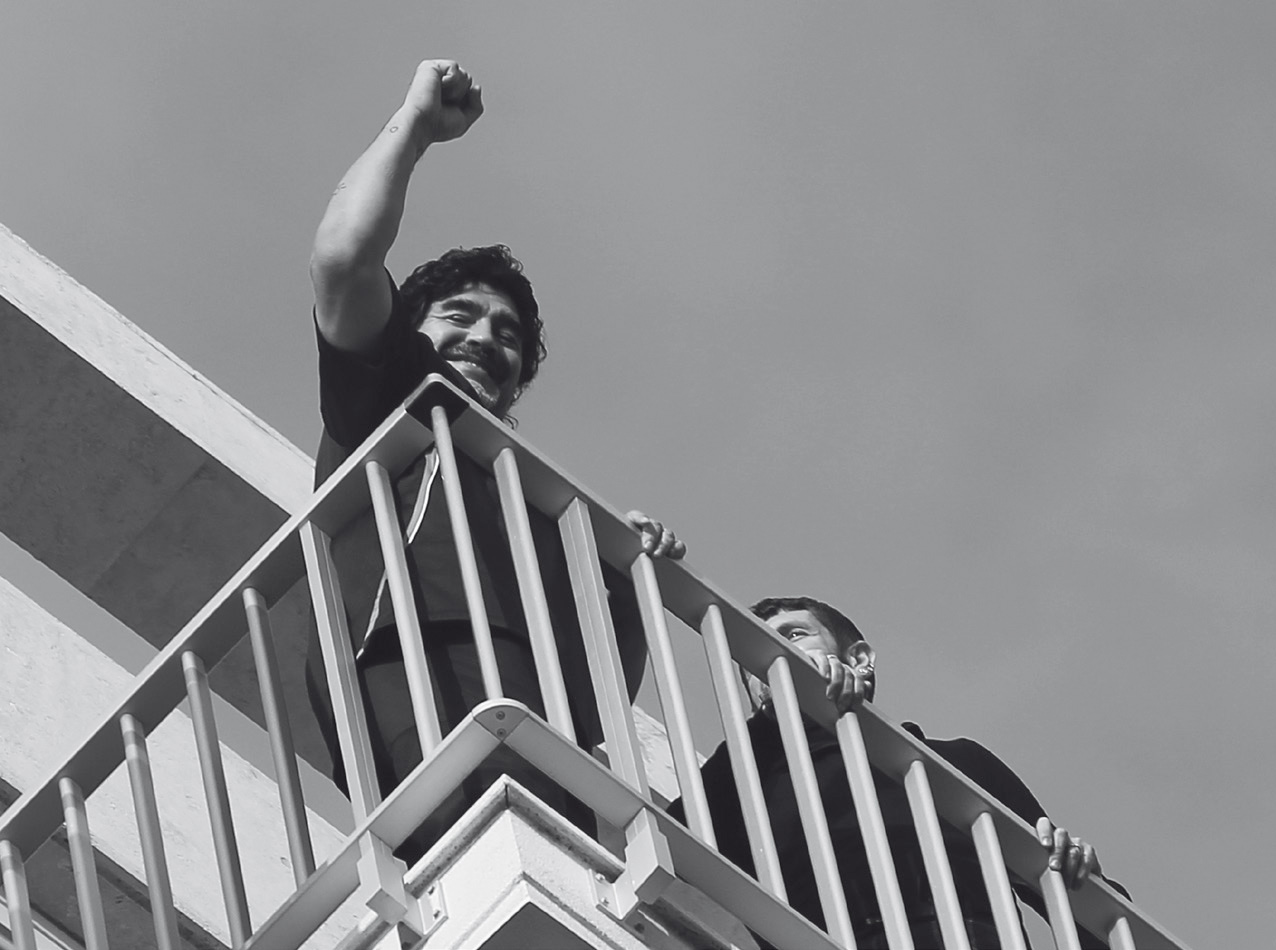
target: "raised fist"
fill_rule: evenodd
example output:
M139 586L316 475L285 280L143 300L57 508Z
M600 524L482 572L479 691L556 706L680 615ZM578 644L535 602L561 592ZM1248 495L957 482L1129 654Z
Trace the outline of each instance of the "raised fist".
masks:
M418 117L417 129L422 145L448 141L462 136L483 112L481 88L473 82L472 77L453 60L426 60L419 63L404 101L405 108L415 111Z

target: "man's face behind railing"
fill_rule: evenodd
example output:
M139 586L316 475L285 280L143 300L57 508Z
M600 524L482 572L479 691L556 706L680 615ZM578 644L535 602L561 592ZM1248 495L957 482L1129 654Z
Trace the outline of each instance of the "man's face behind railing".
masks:
M828 682L828 696L841 708L848 708L863 700L873 698L875 686L875 653L866 641L837 633L811 609L797 608L777 611L761 618L795 647L813 658ZM764 681L745 671L743 680L753 709L773 713L770 688Z

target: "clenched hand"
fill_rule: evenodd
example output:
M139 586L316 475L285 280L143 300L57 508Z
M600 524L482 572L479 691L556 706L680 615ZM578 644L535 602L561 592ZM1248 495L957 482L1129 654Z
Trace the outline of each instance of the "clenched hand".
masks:
M404 100L404 107L418 114L417 132L421 146L447 141L463 136L483 112L481 89L467 72L454 60L425 60L419 64Z

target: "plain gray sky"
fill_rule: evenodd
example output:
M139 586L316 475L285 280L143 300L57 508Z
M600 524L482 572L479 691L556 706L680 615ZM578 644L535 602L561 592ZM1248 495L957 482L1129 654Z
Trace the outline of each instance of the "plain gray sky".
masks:
M1271 421L1276 414L1276 167L1276 9L1127 3L1040 10L941 5L340 3L323 0L197 4L7 0L0 37L0 220L306 450L319 435L306 254L333 186L397 104L419 58L458 57L483 84L488 112L465 139L426 154L391 264L397 275L452 245L507 242L526 263L546 316L551 356L519 410L524 436L618 507L640 506L678 528L697 567L745 602L766 594L811 592L845 608L879 649L880 709L939 735L975 736L1016 768L1057 820L1096 844L1107 868L1167 928L1199 947L1259 948L1272 888L1270 803L1276 603Z

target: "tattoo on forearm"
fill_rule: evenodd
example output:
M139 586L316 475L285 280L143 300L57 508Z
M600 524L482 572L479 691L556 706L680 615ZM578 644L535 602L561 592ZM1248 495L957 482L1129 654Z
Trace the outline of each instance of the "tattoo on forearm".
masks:
M418 160L422 157L426 149L425 144L418 142L415 145L415 159ZM400 125L387 125L384 130L388 134L395 134L400 130Z

